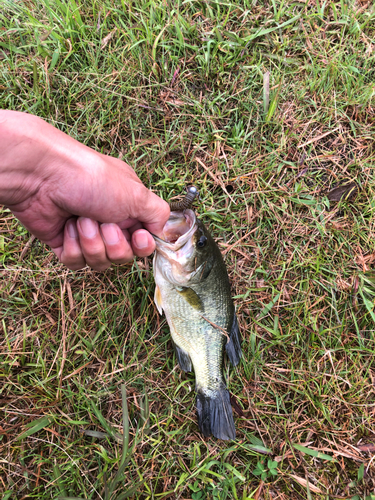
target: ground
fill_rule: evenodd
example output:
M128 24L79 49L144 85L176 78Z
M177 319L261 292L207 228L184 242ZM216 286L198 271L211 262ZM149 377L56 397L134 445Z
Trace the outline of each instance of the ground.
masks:
M121 158L130 163L147 186L165 199L177 199L189 182L198 186L202 197L195 210L210 229L224 255L232 285L243 342L244 358L236 369L224 364L235 412L237 441L223 442L199 435L194 406L194 376L178 369L165 318L159 316L153 301L154 286L151 259L143 259L99 273L87 269L73 273L62 266L49 250L24 230L5 207L0 214L0 317L0 489L4 500L33 498L138 499L375 499L375 454L374 268L375 8L372 1L297 1L93 0L75 4L75 0L2 0L0 15L0 107L33 113L98 151Z

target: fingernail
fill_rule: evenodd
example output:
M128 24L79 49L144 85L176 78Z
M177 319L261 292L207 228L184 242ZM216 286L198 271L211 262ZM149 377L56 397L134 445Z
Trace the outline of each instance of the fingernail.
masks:
M149 245L149 241L147 232L143 230L144 231L140 231L134 234L134 239L135 239L134 243L137 248L142 249L147 248Z
M68 234L70 238L77 239L78 237L78 233L75 220L68 220L67 223L67 228Z
M101 230L105 243L109 245L113 245L119 242L119 230L117 225L112 223L106 223L101 225Z
M98 223L88 218L86 218L82 217L78 219L78 223L82 232L85 237L89 238L93 238L97 235L98 229Z

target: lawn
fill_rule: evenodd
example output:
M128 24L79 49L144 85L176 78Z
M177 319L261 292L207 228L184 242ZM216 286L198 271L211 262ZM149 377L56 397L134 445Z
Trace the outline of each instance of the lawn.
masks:
M226 442L200 436L196 422L193 374L185 374L178 368L165 319L159 316L153 301L154 286L151 257L99 273L86 269L72 273L59 263L49 249L33 238L4 207L0 213L0 490L3 500L38 498L228 500L375 499L375 215L375 7L371 1L187 0L83 0L0 0L0 107L36 114L91 148L127 161L149 188L165 199L178 199L190 182L201 190L196 212L210 229L225 257L242 335L244 358L234 370L225 361L225 373L232 397L237 433L236 441Z

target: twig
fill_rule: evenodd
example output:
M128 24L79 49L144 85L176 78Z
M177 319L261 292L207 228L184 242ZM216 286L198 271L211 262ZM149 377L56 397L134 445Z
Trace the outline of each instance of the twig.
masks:
M23 260L28 251L31 247L36 238L33 234L27 242L22 251L18 260L21 261Z
M331 131L329 131L318 136L312 139L311 139L305 143L301 144L302 145L297 146L297 148L301 148L310 144L314 142L316 142L329 135L339 130L340 128L339 126Z
M213 179L214 181L220 185L223 190L234 204L236 205L236 203L227 191L222 181L206 166L200 158L196 157L195 159L208 173Z
M221 327L218 325L212 322L207 318L204 316L200 314L200 316L204 319L215 328L219 329L227 338L227 342L231 341L230 340L230 338L226 330Z
M254 228L234 243L225 249L222 253L224 255L229 251L233 249L236 246L243 240L249 236L251 234L257 230L257 228Z
M66 321L65 308L64 297L66 289L66 277L63 284L61 288L60 305L61 313L62 335L62 357L60 369L58 376L59 380L59 385L58 392L61 390L63 370L66 358Z

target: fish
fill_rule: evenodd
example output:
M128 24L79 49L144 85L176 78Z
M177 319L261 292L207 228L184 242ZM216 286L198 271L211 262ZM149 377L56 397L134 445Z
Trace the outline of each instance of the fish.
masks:
M230 397L223 375L223 358L225 350L232 365L236 367L242 356L240 332L233 302L231 296L231 288L225 264L220 250L208 230L191 209L180 211L172 211L160 237L153 235L156 247L153 263L154 278L156 286L154 300L160 315L164 313L169 326L177 360L181 369L186 372L191 372L194 368L197 399L196 404L199 430L206 437L212 435L221 440L235 440L236 434Z

